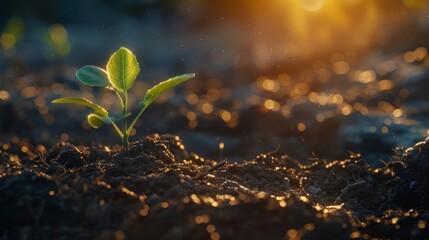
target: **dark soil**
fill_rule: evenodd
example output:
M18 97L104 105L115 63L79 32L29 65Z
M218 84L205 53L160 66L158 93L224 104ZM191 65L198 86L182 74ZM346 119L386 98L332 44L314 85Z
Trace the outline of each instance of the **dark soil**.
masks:
M119 146L76 146L69 143L59 143L44 154L27 154L37 150L30 147L25 155L18 144L3 144L0 166L0 204L1 208L0 235L3 239L265 239L428 239L429 201L429 140L419 143L407 150L398 150L392 161L381 168L372 168L357 154L351 153L348 159L339 160L312 159L305 161L292 159L286 155L280 156L274 152L258 155L253 159L240 162L228 162L205 159L195 154L187 152L180 138L176 136L155 134L132 144L129 152L124 153Z

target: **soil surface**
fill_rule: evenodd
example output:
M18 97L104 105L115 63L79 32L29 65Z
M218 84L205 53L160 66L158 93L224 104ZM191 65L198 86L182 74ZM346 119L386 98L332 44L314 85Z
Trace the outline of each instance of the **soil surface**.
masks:
M371 168L359 154L351 153L349 158L341 160L312 159L298 161L286 155L279 155L275 151L259 155L252 159L234 163L224 159L210 160L188 152L178 136L154 134L132 144L128 152L123 152L120 146L78 146L68 143L59 143L45 153L37 153L37 147L23 148L17 144L2 143L0 167L0 203L2 210L0 221L0 235L2 239L232 239L427 239L429 235L427 224L429 220L429 181L427 173L429 169L429 140L425 140L406 150L398 149L391 161L381 168Z

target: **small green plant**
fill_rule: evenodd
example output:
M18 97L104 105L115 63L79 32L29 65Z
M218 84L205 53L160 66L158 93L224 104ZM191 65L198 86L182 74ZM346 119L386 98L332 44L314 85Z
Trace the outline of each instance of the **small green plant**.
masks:
M195 74L186 74L168 79L149 89L140 103L141 109L129 126L128 119L132 113L128 113L128 96L127 92L133 85L137 76L140 71L139 64L134 54L126 48L122 47L110 57L105 70L96 66L87 65L81 68L76 71L76 76L82 83L90 86L103 87L115 92L122 106L122 115L118 117L112 116L106 109L84 98L74 97L66 97L53 100L52 103L75 104L82 105L90 108L94 111L88 115L87 118L89 125L94 128L98 128L104 124L111 124L123 141L124 149L128 149L129 143L129 135L134 126L145 110L153 101L166 91L183 82L195 77ZM121 130L115 122L122 120L122 128Z

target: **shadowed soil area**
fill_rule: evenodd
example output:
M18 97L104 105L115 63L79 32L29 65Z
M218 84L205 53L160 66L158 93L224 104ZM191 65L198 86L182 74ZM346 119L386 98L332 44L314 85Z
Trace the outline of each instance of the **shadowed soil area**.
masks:
M132 144L128 152L123 152L120 146L76 146L69 143L59 143L45 153L33 156L23 155L18 145L4 143L0 165L0 203L2 210L0 221L0 234L3 239L126 239L344 239L352 238L361 239L383 238L396 239L424 239L429 234L426 225L429 218L427 172L429 168L428 142L424 141L407 150L398 150L392 161L382 168L371 168L359 154L351 153L348 159L339 160L313 159L297 161L285 155L278 156L276 152L261 154L252 159L239 162L209 160L188 152L179 137L172 135L162 135L154 134Z

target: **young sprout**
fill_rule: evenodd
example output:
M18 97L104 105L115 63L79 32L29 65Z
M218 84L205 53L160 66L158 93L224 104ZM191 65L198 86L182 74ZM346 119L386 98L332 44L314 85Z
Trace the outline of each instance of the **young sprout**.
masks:
M105 70L96 66L84 66L76 71L77 78L84 84L97 87L103 87L115 92L122 106L122 115L118 117L114 117L104 108L84 98L74 97L66 97L53 100L52 103L75 104L86 106L94 111L87 116L88 123L92 128L97 128L105 124L111 124L124 143L124 149L127 150L129 145L129 135L134 126L145 110L149 105L163 93L177 85L195 77L195 74L186 74L174 77L162 82L148 90L140 103L141 109L129 126L128 119L132 113L128 113L128 95L127 91L132 87L136 78L140 71L139 64L134 54L126 48L122 47L110 57ZM122 124L121 129L115 122L122 120Z

